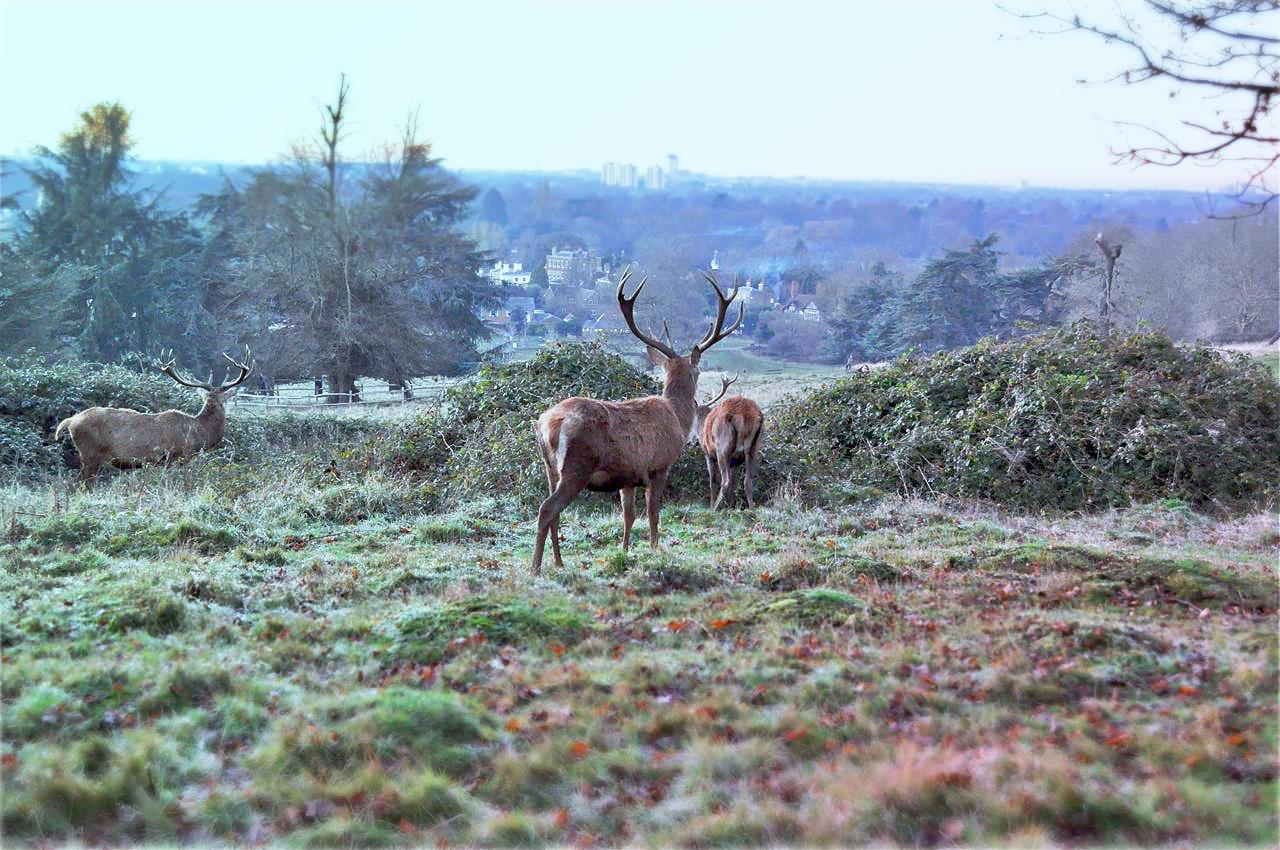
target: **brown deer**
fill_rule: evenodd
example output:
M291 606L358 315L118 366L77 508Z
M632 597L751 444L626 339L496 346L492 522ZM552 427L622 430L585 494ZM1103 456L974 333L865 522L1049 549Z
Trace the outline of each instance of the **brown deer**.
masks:
M702 340L684 357L671 346L640 331L633 316L634 303L648 278L643 279L629 299L624 292L631 275L630 267L622 274L617 291L618 304L631 333L646 345L649 359L664 370L663 395L614 402L580 397L567 398L545 411L534 424L534 433L546 470L551 495L540 505L531 572L538 575L547 537L550 533L556 566L563 566L559 543L559 515L580 491L619 492L623 518L623 552L628 551L635 512L634 488L645 486L650 546L658 549L658 517L669 468L681 456L694 422L699 359L712 346L734 332L743 322L743 305L736 322L724 331L725 318L738 286L726 298L713 274L703 273L717 295L716 319Z
M167 463L188 458L203 450L217 446L223 438L225 419L225 399L228 392L246 381L253 368L251 353L246 346L244 362L238 362L223 354L240 372L236 378L217 386L212 385L212 373L208 383L200 383L178 375L173 357L160 364L160 371L181 385L199 390L205 399L201 410L194 416L175 410L169 410L158 413L144 413L125 408L91 407L59 422L53 437L59 440L64 429L68 431L81 459L80 484L96 480L102 467L133 468L148 463Z
M748 507L754 508L753 482L758 465L758 455L763 432L763 412L755 401L740 395L724 398L729 386L738 379L722 379L722 387L719 394L706 403L698 406L695 421L696 435L705 457L710 487L710 507L716 510L732 488L732 466L744 465L744 487ZM716 487L716 473L718 469L721 485Z

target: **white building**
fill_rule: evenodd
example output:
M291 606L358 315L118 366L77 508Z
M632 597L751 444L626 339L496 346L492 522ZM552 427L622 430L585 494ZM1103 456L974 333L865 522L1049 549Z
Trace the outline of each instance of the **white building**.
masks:
M481 272L486 277L494 284L523 286L531 283L531 273L523 270L520 262L503 262L499 261L494 263L492 267Z

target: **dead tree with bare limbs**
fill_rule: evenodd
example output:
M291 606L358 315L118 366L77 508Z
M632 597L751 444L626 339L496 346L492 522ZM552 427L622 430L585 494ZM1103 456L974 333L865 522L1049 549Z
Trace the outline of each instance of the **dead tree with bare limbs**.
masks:
M1123 244L1106 239L1104 233L1099 232L1094 240L1102 257L1102 268L1104 276L1104 287L1099 309L1100 315L1100 321L1104 330L1109 330L1113 305L1112 296L1112 289L1115 271L1115 264L1122 251Z

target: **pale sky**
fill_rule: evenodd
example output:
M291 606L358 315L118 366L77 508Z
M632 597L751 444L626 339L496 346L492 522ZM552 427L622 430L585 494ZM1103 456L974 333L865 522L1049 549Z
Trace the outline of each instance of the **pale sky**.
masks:
M1176 123L1197 100L1169 100L1167 87L1077 83L1080 78L1103 80L1132 61L1124 50L1083 34L1044 35L985 0L648 0L641 2L518 0L334 0L330 2L210 0L123 1L0 0L0 154L22 154L38 143L52 148L94 103L117 101L132 111L136 158L265 164L287 151L291 142L313 136L344 72L350 85L348 156L354 156L395 138L411 112L446 167L458 169L594 169L611 160L647 168L676 153L683 169L721 176L762 176L1103 188L1221 189L1242 178L1245 170L1227 163L1215 168L1112 165L1107 146L1122 147L1130 130L1116 123Z

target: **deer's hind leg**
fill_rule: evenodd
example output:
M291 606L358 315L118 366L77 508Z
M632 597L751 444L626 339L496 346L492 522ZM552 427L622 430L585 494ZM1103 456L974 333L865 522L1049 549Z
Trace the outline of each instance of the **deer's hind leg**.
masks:
M646 510L649 523L650 535L650 547L656 550L660 549L658 533L658 520L661 503L668 475L668 469L662 469L651 473L645 485L646 489Z
M759 450L763 432L763 428L757 428L747 448L744 466L744 485L747 504L749 508L754 508L753 491L753 484L759 461Z
M552 501L560 484L561 478L554 454L544 440L536 421L533 429L548 481L550 495L540 507L533 565L533 574L539 573L546 537L550 534L555 564L559 567L563 566L559 540L559 514L577 492L576 490L551 514L548 524L544 528L544 511L550 510L548 506Z
M624 487L619 490L623 521L623 531L622 548L624 555L628 550L630 545L631 531L635 517L635 487Z
M713 510L718 509L730 491L732 484L732 470L731 463L736 444L736 432L732 425L727 422L722 421L715 435L716 461L720 477L720 484L718 492L712 506Z

